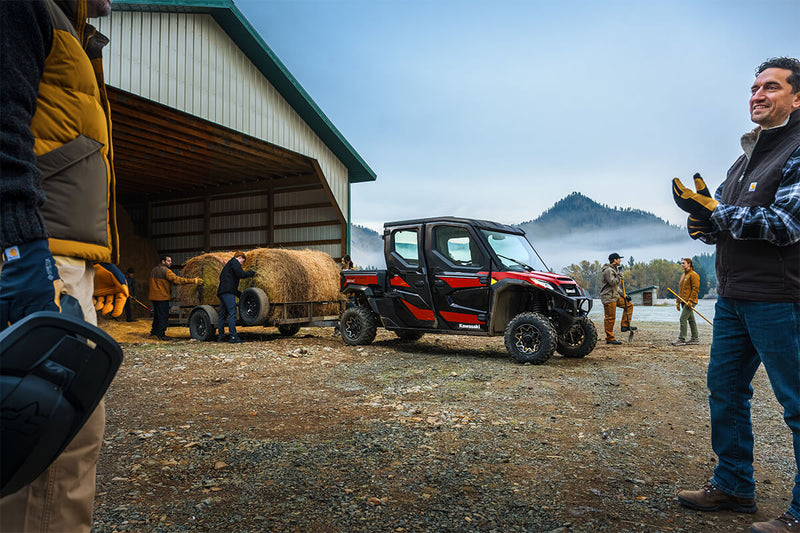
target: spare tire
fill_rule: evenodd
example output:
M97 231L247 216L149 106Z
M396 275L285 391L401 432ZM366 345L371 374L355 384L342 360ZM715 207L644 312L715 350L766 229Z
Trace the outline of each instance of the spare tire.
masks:
M255 287L250 287L241 294L239 302L239 318L243 325L248 326L255 326L263 324L267 319L269 312L269 300L266 294L262 289Z

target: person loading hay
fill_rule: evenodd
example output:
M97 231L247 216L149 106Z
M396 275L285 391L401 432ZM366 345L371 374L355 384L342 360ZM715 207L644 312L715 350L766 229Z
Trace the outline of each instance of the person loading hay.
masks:
M237 309L236 298L242 294L238 291L239 279L255 277L255 270L244 271L241 265L245 262L246 256L242 251L236 251L233 257L226 264L220 273L217 294L220 301L218 324L218 343L227 340L231 343L239 343L243 342L236 332ZM229 337L225 335L224 330L226 320L228 325Z

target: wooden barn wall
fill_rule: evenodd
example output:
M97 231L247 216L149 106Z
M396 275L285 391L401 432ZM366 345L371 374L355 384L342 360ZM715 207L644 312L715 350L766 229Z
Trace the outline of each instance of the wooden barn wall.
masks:
M104 54L104 66L107 83L126 91L200 117L316 159L344 218L348 216L349 189L347 167L336 157L210 16L184 13L115 12L109 17L93 20L100 31L111 38Z

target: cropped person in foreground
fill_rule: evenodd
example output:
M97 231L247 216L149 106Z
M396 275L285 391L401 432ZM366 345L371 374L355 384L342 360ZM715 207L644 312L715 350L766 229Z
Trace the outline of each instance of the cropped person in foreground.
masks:
M757 128L742 136L743 154L728 171L726 179L712 198L699 173L694 176L696 193L674 178L673 195L678 206L689 213L688 230L692 237L716 246L717 299L707 380L710 406L712 448L719 459L713 475L700 490L678 492L680 504L702 511L732 510L738 512L753 513L757 511L753 465L754 442L750 410L751 382L759 365L763 363L774 393L784 410L784 420L791 430L796 466L795 483L789 508L775 520L751 524L751 533L800 532L800 349L800 60L782 57L770 59L759 66L751 89L750 115Z

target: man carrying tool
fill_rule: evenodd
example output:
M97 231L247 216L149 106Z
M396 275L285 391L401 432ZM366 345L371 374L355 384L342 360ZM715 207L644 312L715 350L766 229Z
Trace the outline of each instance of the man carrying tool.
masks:
M111 154L110 121L101 65L101 50L108 40L87 23L87 18L109 15L111 0L42 0L21 2L0 2L0 127L0 198L0 241L5 259L0 277L0 330L39 310L59 311L57 285L63 284L69 294L78 300L86 321L96 325L96 315L92 299L95 282L94 262L114 262L118 257L115 211L115 185ZM102 400L84 426L49 468L33 482L0 500L0 531L87 531L91 530L96 468L104 429L105 412Z
M638 328L630 326L633 309L633 305L623 290L624 283L621 262L622 257L617 253L611 253L608 258L609 262L602 267L601 296L601 302L604 308L604 324L607 344L618 345L623 343L615 339L613 332L616 318L616 310L618 306L623 308L623 315L621 321L621 332L634 332Z
M203 283L202 278L185 278L177 276L170 268L172 264L172 258L168 256L161 256L159 265L153 268L149 280L149 297L152 303L153 318L151 328L150 336L154 336L160 340L165 341L172 340L165 335L169 317L169 302L171 298L172 285L195 284L199 285Z
M699 335L697 326L694 315L693 307L698 303L699 283L699 276L693 269L693 262L691 258L683 258L680 263L684 271L681 276L679 282L679 298L675 300L677 308L681 313L679 321L680 325L679 338L672 342L672 346L694 345L699 344ZM686 341L687 323L691 331L691 336L690 340Z
M682 505L702 511L732 510L738 512L753 513L757 511L753 465L754 440L750 412L751 380L762 362L774 392L784 411L784 419L792 432L796 468L800 469L800 60L785 57L769 59L757 68L750 99L750 115L757 128L741 137L743 153L728 171L726 179L712 198L700 174L693 176L697 193L684 186L676 177L673 181L673 197L679 207L689 213L688 230L691 236L708 244L716 244L717 299L707 382L709 390L712 447L719 460L712 477L700 490L679 492L677 498ZM750 531L757 533L800 532L800 476L796 475L791 504L776 521L752 523Z

